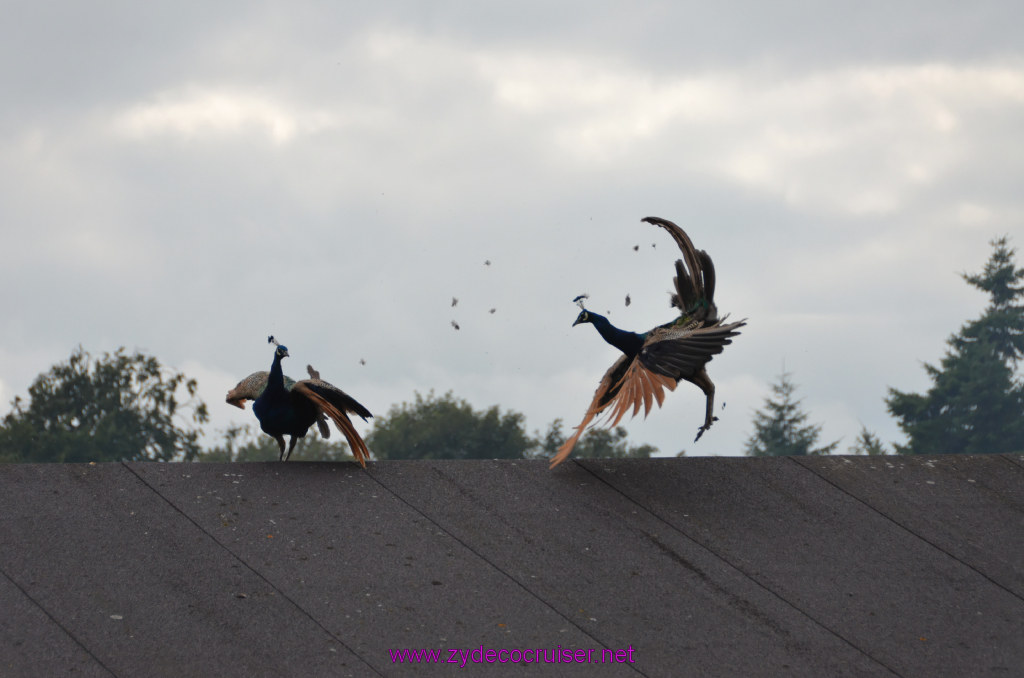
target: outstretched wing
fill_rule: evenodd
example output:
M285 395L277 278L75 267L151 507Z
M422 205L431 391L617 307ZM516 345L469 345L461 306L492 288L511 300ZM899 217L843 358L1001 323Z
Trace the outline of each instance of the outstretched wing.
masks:
M550 469L559 464L567 458L578 441L594 418L600 415L606 416L605 425L610 428L616 426L631 408L634 417L643 406L645 418L656 401L660 408L664 400L664 389L674 390L676 383L675 379L650 371L637 360L624 355L618 359L602 378L591 404L580 424L575 427L575 432L559 449L555 456L551 459Z
M725 346L731 343L733 337L739 334L739 328L746 324L745 320L732 323L718 323L710 326L698 323L688 325L664 326L653 331L638 355L638 361L651 372L678 380L691 378L700 372L713 356L722 352Z
M355 428L346 413L354 413L365 420L372 415L365 407L336 387L319 379L310 379L297 382L291 389L293 393L302 395L318 406L319 412L331 418L345 437L357 461L365 468L369 455L369 450Z
M266 387L269 374L267 371L259 371L251 374L242 380L232 389L227 393L226 402L241 409L245 409L245 401L257 399ZM295 383L293 379L284 375L284 380L285 388L290 390Z
M679 380L696 375L713 356L721 352L745 321L703 327L698 322L687 326L665 327L655 330L635 360L624 355L606 372L584 417L572 436L560 448L551 461L551 469L565 460L587 428L598 415L606 416L604 424L610 428L615 426L631 411L630 416L636 416L642 408L645 418L655 405L662 407L666 390L673 391Z

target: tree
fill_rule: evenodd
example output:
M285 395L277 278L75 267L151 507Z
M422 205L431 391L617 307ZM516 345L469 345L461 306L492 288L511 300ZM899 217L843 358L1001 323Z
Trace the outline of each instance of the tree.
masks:
M247 425L228 427L222 444L202 452L193 460L199 462L256 462L277 461L281 451L274 439ZM320 438L318 434L309 433L298 442L289 460L300 461L353 461L354 459L347 444L341 440L330 441Z
M989 303L981 317L963 325L958 333L947 340L948 348L938 367L926 363L924 367L933 384L926 394L906 393L890 387L886 404L908 438L907 445L895 445L898 452L916 454L956 453L965 454L1016 452L1024 450L1024 382L1015 375L1015 368L1024 353L1024 297L1024 270L1016 267L1006 236L991 241L993 253L980 274L960 274L967 283L989 294Z
M200 453L198 425L208 421L207 407L196 395L196 381L162 366L157 359L138 352L129 356L123 347L95 359L79 345L67 362L56 364L46 374L40 374L29 388L29 403L16 396L0 428L0 448L6 461L45 462L76 462L130 460L190 460ZM179 391L183 387L185 399L179 401Z
M467 401L455 398L450 391L438 399L431 391L426 398L416 392L414 404L405 403L392 407L385 416L376 420L365 441L378 459L467 459L522 458L532 443L524 428L524 415L512 412L502 414L497 406L478 412L474 410Z
M821 431L821 425L803 425L809 415L800 409L800 401L792 399L797 386L790 381L790 374L783 369L778 383L771 386L775 399L769 398L765 399L765 409L756 411L754 423L755 431L747 441L745 452L747 456L826 455L831 453L839 444L838 440L818 448L814 448Z
M861 429L853 445L849 448L848 453L852 455L865 455L874 456L887 454L884 444L879 437L870 431L862 424Z
M628 445L627 439L627 430L620 426L612 430L597 428L587 431L573 449L573 456L577 458L648 458L658 452L657 448L647 444L635 446ZM526 454L526 458L551 458L568 438L562 433L562 419L554 419L545 434L536 436L533 448Z

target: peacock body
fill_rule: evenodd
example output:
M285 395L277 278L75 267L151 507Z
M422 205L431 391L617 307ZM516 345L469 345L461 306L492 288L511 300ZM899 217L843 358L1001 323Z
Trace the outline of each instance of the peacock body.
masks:
M365 420L373 416L364 406L340 389L321 379L317 371L308 365L309 379L294 381L283 374L281 361L289 355L287 348L270 339L276 346L270 372L255 372L244 379L228 392L226 402L244 409L245 400L253 400L253 410L264 432L275 438L280 448L280 460L288 460L299 438L303 438L313 424L317 425L322 437L328 438L330 434L327 419L331 419L346 438L354 456L364 468L370 453L347 415L351 412ZM284 435L291 438L286 452Z
M706 397L705 419L696 436L697 441L716 419L713 414L715 388L705 368L712 357L720 353L745 324L745 320L729 323L719 316L714 300L715 272L711 257L704 251L695 249L686 233L672 222L654 216L642 220L665 229L677 243L683 255L676 263L672 304L679 312L678 317L645 333L637 333L617 328L604 316L586 309L582 300L585 296L577 297L581 310L573 325L591 323L604 340L624 354L606 372L583 419L574 433L552 458L551 468L564 461L589 425L599 415L607 417L607 425L614 428L631 409L634 417L642 407L646 418L655 403L661 407L666 389L672 391L680 381L685 380L701 388Z

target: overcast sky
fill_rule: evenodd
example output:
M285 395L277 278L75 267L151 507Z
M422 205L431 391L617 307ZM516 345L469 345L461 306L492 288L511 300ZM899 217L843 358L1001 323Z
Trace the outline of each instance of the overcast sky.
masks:
M883 401L889 386L922 392L929 384L920 363L940 360L948 336L983 310L987 298L959 278L984 266L992 238L1007 233L1024 248L1024 3L1006 2L509 2L4 2L0 34L0 201L2 312L0 340L0 410L79 344L92 353L137 348L198 379L216 429L255 419L223 403L224 393L247 373L270 366L272 332L292 351L285 372L301 378L307 361L377 414L429 390L524 413L531 433L557 417L575 425L616 353L590 326L571 328L579 292L620 327L641 332L673 318L667 299L678 251L664 232L639 220L649 214L676 221L717 264L719 309L750 324L708 368L727 409L697 445L691 442L703 418L703 395L684 382L659 411L626 424L632 442L655 444L664 454L740 455L754 416L785 364L825 442L839 438L845 452L863 423L888 442L902 438Z

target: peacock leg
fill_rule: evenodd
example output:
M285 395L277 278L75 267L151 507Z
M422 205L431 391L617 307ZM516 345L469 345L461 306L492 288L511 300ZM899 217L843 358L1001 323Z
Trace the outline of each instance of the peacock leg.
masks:
M705 422L699 429L694 442L698 441L705 431L709 429L717 418L713 414L715 387L713 383L705 370L701 370L691 381L700 388L705 393L706 399L706 409Z
M290 444L287 453L284 458L284 461L288 461L297 443L298 437L293 435L291 438Z

